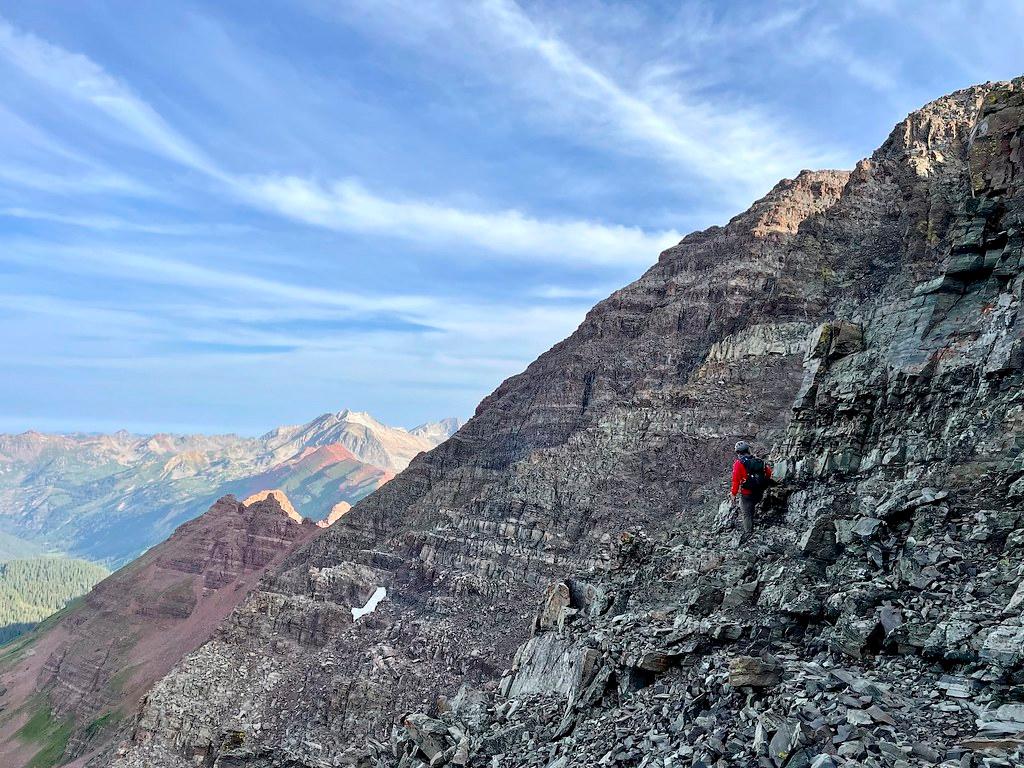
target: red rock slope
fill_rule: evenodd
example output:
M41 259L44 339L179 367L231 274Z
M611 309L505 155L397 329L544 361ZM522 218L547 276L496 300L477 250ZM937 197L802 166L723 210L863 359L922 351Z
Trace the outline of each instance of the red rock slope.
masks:
M321 529L307 521L298 522L286 513L276 493L246 505L229 496L219 500L203 515L180 526L170 538L97 585L88 595L0 654L0 765L10 768L27 765L59 765L92 752L109 740L123 716L131 713L149 686L169 671L178 660L207 640L218 623L244 598L267 569Z

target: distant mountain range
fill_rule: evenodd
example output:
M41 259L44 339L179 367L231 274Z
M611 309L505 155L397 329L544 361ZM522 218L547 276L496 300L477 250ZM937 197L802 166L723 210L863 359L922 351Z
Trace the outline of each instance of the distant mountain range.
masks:
M0 436L0 545L13 556L27 556L43 550L58 551L117 567L168 536L178 525L201 514L217 499L230 493L241 500L265 490L282 489L302 516L315 521L338 515L401 471L417 453L431 449L459 429L457 418L428 423L411 430L387 426L364 412L346 410L323 415L303 425L279 427L256 439L231 435L137 435L122 431L112 434L44 434L36 432Z

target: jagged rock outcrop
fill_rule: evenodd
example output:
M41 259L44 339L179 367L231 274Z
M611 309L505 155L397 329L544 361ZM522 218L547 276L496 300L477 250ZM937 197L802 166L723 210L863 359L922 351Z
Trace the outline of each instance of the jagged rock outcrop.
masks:
M141 695L183 656L198 647L233 608L244 599L266 569L281 562L289 551L321 529L294 517L288 501L277 491L241 504L231 497L223 498L201 517L184 524L166 541L97 585L92 591L50 619L34 632L4 648L0 660L0 761L3 766L48 765L63 753L63 762L95 752L109 742L123 718L131 716Z
M728 225L689 235L639 280L595 307L576 332L483 400L471 422L284 562L229 618L214 637L153 688L114 764L120 766L502 766L816 766L1012 765L1021 742L1024 639L1022 570L1024 474L1022 319L1024 82L1016 81L958 91L910 115L854 172L806 172L781 184ZM739 436L769 449L783 483L763 509L754 543L739 548L722 507L732 443ZM352 614L383 587L387 597L357 621Z
M325 518L316 522L316 525L323 528L329 527L351 510L352 505L343 501L336 504Z
M271 497L286 515L293 521L301 524L304 518L299 514L290 500L284 492L279 489L268 489L251 495L242 501L242 504L247 507L266 500Z

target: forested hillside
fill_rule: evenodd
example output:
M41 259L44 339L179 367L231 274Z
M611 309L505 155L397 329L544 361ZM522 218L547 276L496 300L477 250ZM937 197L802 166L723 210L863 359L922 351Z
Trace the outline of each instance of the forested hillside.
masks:
M83 560L59 557L37 557L35 558L13 560L0 564L0 643L6 642L29 629L36 623L64 607L71 600L85 593L110 573L107 569L99 565Z

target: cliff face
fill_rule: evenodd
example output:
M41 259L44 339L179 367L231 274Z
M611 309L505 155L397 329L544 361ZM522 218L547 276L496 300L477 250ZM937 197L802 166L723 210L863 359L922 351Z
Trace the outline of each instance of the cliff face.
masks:
M184 524L168 540L97 585L93 590L24 639L6 647L0 661L0 762L7 766L51 764L46 761L62 754L64 762L100 749L111 739L122 719L134 712L141 694L181 658L205 641L219 622L245 597L266 568L281 561L287 552L319 530L314 524L296 522L283 510L276 496L245 506L226 496L201 517ZM29 723L45 723L47 727L32 727Z
M979 718L996 737L1024 729L1024 708L1012 703L1024 648L1018 566L1024 535L1020 512L1023 474L1021 272L1024 97L1019 81L958 91L912 114L854 172L807 172L781 184L728 225L688 236L639 280L595 307L576 333L499 387L457 434L361 503L268 576L209 641L153 688L117 765L377 766L811 765L959 764L970 749L1014 749L1013 742L971 742ZM770 451L785 485L771 495L754 542L738 548L722 507L733 442L741 436ZM353 617L382 587L387 593L372 612Z

